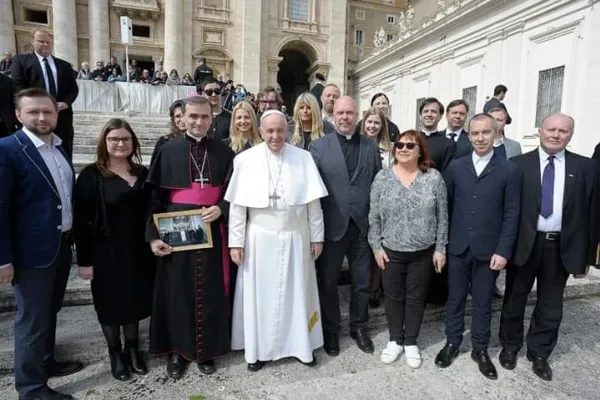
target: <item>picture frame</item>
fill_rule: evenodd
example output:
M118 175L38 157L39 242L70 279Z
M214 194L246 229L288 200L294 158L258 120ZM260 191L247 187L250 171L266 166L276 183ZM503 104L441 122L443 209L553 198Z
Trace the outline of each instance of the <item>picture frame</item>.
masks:
M203 221L202 216L203 209L196 209L177 212L158 213L153 215L154 224L159 234L161 240L171 246L173 252L208 249L213 247L213 242L211 224Z

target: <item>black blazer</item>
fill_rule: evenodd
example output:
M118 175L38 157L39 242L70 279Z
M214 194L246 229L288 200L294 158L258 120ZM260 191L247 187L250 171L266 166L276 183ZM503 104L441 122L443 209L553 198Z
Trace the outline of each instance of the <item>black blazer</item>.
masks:
M584 273L587 266L596 264L595 253L599 238L599 202L598 191L599 167L594 160L570 152L565 150L565 181L562 216L561 243L561 259L566 270L572 274L579 274ZM534 245L541 202L541 177L539 153L537 149L511 159L520 167L523 175L521 205L521 217L513 263L520 266L524 265L530 257Z
M7 76L0 73L0 121L4 127L0 127L0 138L14 132L18 129L18 122L15 113L15 108L13 98L15 91L11 79Z
M456 158L464 157L471 154L473 150L472 144L469 138L469 134L466 130L462 129L462 131L457 140L456 145Z
M433 162L433 167L437 170L442 173L447 169L451 161L456 158L456 154L457 148L456 143L452 140L447 138L444 131L439 131L431 134L429 136L424 133L425 141L429 151L431 159Z
M472 157L468 156L453 160L443 175L447 186L450 222L448 252L453 255L462 255L468 248L475 258L488 262L494 254L510 259L513 253L519 221L521 182L521 174L517 165L494 154L478 178L474 167Z
M15 57L11 67L11 75L16 91L34 87L38 87L46 89L42 68L35 53L29 53L27 54L20 54ZM53 56L57 71L57 92L56 101L65 103L69 105L68 109L60 112L63 113L67 112L72 113L71 105L76 100L78 93L78 88L72 67L68 62Z
M312 143L309 149L311 153L328 192L328 196L320 200L323 210L325 226L325 240L330 241L336 241L341 239L346 233L351 217L365 236L368 232L368 217L370 205L370 191L371 185L376 175L382 167L381 157L377 145L370 139L364 135L360 135L359 161L353 177L349 178L345 160L337 133L326 135Z

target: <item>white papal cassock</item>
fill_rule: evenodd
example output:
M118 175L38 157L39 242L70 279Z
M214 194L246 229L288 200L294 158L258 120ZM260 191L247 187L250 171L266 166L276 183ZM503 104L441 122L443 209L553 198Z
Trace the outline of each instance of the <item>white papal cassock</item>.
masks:
M229 228L229 248L244 248L243 262L238 271L233 310L232 335L232 350L245 349L245 362L268 361L294 356L304 362L313 361L313 350L323 346L323 338L314 260L311 255L311 242L324 242L323 216L319 199L328 194L309 152L287 144L279 153L275 154L263 143L239 154L234 161L234 170L225 198L230 203ZM275 192L278 198L272 198Z

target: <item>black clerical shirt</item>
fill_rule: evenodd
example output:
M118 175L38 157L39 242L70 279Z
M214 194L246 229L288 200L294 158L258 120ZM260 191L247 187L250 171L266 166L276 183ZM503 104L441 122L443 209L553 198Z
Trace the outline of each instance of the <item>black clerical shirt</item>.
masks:
M338 137L344 156L348 172L348 175L351 180L358 165L360 149L360 134L355 132L352 135L348 140L345 135L343 135L338 132Z
M192 181L195 182L210 183L210 169L206 147L207 140L206 136L199 140L199 141L192 137L186 134L184 138L191 142L190 153L190 164Z
M231 118L231 114L223 109L221 113L213 117L213 121L209 131L211 138L220 141L229 138L229 133Z

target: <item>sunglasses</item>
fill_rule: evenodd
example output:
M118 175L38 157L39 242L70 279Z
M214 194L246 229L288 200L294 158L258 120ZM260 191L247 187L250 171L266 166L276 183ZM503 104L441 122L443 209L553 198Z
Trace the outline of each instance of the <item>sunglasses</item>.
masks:
M401 150L405 148L405 146L408 150L412 150L415 149L418 145L417 143L411 142L396 142L395 144L394 142L394 147L399 150Z
M221 93L221 89L209 89L203 92L207 94L205 95L211 96L216 95L220 95Z

